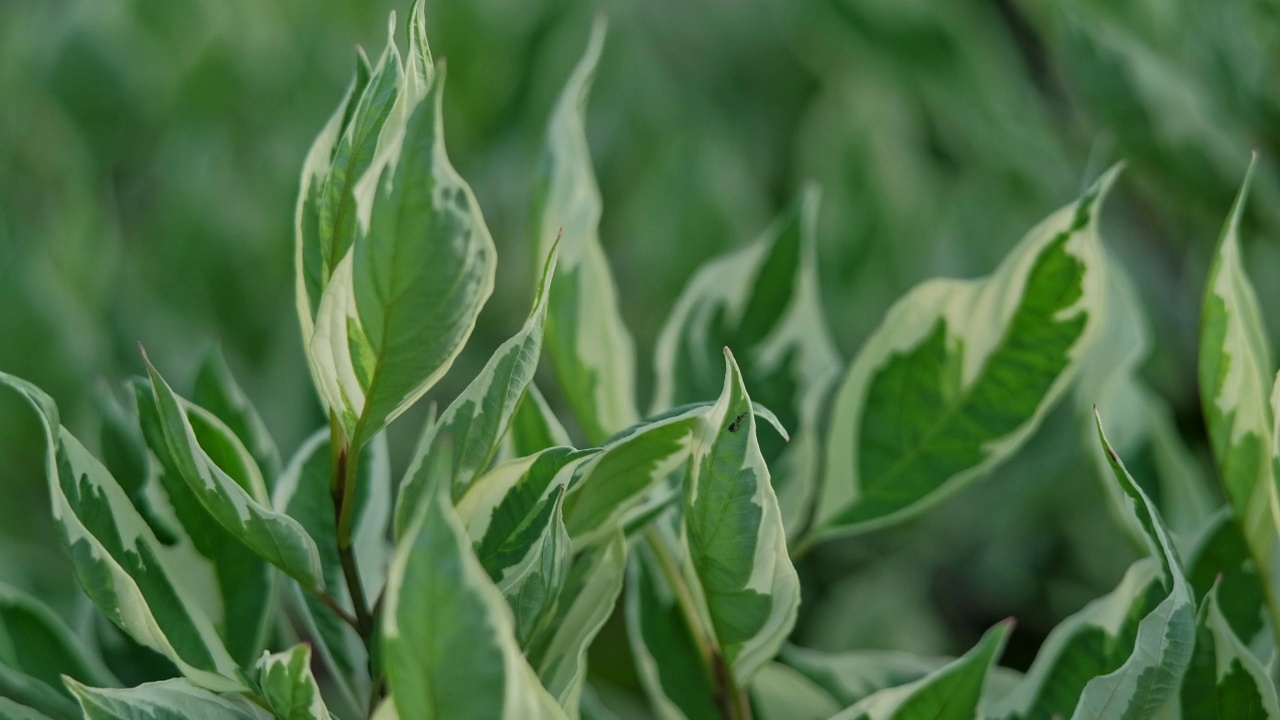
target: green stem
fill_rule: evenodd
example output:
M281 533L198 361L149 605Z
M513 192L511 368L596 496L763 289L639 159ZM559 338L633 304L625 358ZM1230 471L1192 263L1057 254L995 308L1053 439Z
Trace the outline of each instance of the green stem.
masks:
M338 449L333 454L333 478L331 482L331 495L334 502L337 546L340 562L354 611L355 627L368 649L372 647L373 622L359 573L352 540L353 511L359 461L359 445L346 445L345 435L338 425L336 416L330 415L332 446Z

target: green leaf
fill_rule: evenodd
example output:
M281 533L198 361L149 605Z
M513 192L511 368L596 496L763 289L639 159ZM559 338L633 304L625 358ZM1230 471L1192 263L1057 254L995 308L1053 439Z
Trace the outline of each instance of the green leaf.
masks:
M701 404L678 408L640 423L619 433L604 443L602 452L585 465L570 487L565 502L566 525L576 547L582 547L610 537L624 522L655 490L661 490L670 475L684 471L692 441L692 434L697 420L708 412L709 405Z
M984 683L993 664L1002 651L1012 625L1012 621L1005 621L990 629L969 652L954 661L922 678L908 684L881 690L867 697L835 716L833 720L969 720L976 717Z
M310 668L311 656L310 645L300 644L282 653L266 654L259 660L255 668L258 674L258 686L276 718L280 720L329 720L329 713L321 697L319 688Z
M1151 502L1127 471L1103 435L1100 419L1096 420L1099 437L1117 479L1155 557L1142 560L1131 566L1117 589L1067 619L1050 633L1021 685L997 703L991 713L993 717L1020 718L1059 716L1080 719L1151 718L1177 690L1190 661L1195 637L1195 609L1191 586L1184 577L1171 537Z
M172 390L148 360L147 365L166 443L179 472L208 512L229 532L256 553L310 589L322 592L325 586L319 556L314 541L297 521L268 507L265 486L256 465L235 435L213 416L195 409L189 413L199 419L193 423L183 402ZM205 431L198 437L196 427L197 422Z
M770 662L763 665L752 680L750 690L754 718L761 720L826 720L840 711L840 707L828 693L808 678L782 663Z
M516 643L512 613L503 597L471 550L471 543L448 498L448 488L442 484L431 488L395 553L385 595L381 638L384 665L393 699L401 717L431 719L557 718L565 715L541 685Z
M273 507L297 520L316 542L329 594L349 613L353 611L338 553L334 503L330 490L332 467L329 429L321 429L312 435L297 452L285 470L273 496ZM368 677L368 657L364 644L354 630L316 596L291 583L289 593L298 617L325 664L343 702L352 711L364 711L370 691ZM382 588L389 553L385 545L390 513L391 478L384 436L378 436L360 456L355 485L353 545L364 588L371 589Z
M224 423L242 443L256 462L269 491L278 480L281 469L280 454L263 421L248 398L237 384L220 352L211 349L203 356L197 372L193 394L194 403L208 411Z
M559 276L551 292L546 344L564 394L590 444L598 444L617 431L639 420L635 402L635 362L633 341L622 320L616 287L600 242L598 231L601 209L600 192L593 172L584 125L584 117L590 86L603 46L606 26L602 20L595 24L587 49L566 84L551 114L533 213L533 225L537 234L536 258L546 257L557 240L562 237Z
M442 109L444 74L440 71L421 102L407 87L401 87L392 117L383 128L374 161L355 187L358 234L349 252L338 263L320 299L315 330L308 348L323 400L340 421L352 447L359 448L430 389L449 368L473 330L477 315L493 290L496 251L473 194L449 162L444 148Z
M1103 284L1097 218L1101 202L1119 170L1112 169L1077 202L1058 211L1029 232L989 278L968 281L936 280L921 284L895 305L854 361L838 393L827 444L827 474L818 513L818 535L858 532L880 527L918 513L964 486L1012 453L1023 442L1076 375L1094 334Z
M450 438L452 476L448 482L453 498L457 501L489 466L498 450L500 440L507 431L536 370L540 353L550 287L556 265L557 247L553 246L547 258L531 311L522 329L498 348L477 376L449 406L437 421L429 424L419 444L419 448L402 484L397 504L396 535L401 535L419 504L428 482L423 472L432 465L431 453L440 452L442 436Z
M5 697L0 696L0 716L12 720L53 720L49 716L42 713L33 708L21 705Z
M781 414L781 422L795 437L789 444L771 436L760 438L762 455L774 474L775 488L789 535L796 535L807 518L818 480L820 459L818 416L842 365L825 322L818 286L815 230L819 193L812 185L759 239L742 248L703 265L685 287L659 337L655 359L656 377L654 410L715 396L722 386L722 347L734 348L748 386L759 400Z
M194 587L204 587L214 582L217 591L208 598L196 598L206 603L205 612L213 620L228 650L239 666L249 667L265 647L275 577L273 569L217 521L209 512L184 477L166 439L160 410L149 382L136 378L132 384L141 432L156 461L159 485L163 491L162 506L165 500L174 513L172 525L182 533L167 532L167 536L177 536L190 544L194 557L177 564L180 575L173 580ZM238 454L233 450L218 456L230 457L237 470L233 478L247 487L251 484L249 463L234 461ZM191 417L206 430L216 423L206 411L193 408ZM227 443L217 442L218 449L229 450ZM216 430L205 435L219 435Z
M1222 614L1238 636L1248 642L1269 630L1264 620L1265 595L1257 569L1251 557L1237 519L1228 507L1223 507L1208 522L1188 554L1187 576L1198 598L1204 598L1213 590L1216 596L1217 612Z
M587 650L611 614L622 589L626 562L626 543L621 533L616 533L612 538L589 549L575 558L560 594L555 615L527 647L526 654L544 686L571 718L576 716L587 676Z
M92 688L68 679L67 684L79 701L87 720L261 720L261 715L183 680L171 680L145 684L134 688L122 689Z
M209 619L199 608L187 585L174 579L182 575L177 569L188 557L161 543L108 471L60 424L58 410L52 399L33 385L11 375L0 373L0 381L21 393L37 412L44 426L48 445L46 467L55 523L71 557L81 587L106 616L138 642L168 657L186 677L211 690L237 690L244 687L243 679Z
M76 636L57 615L39 600L13 587L0 583L0 694L51 713L71 716L76 709L60 678L64 675L92 684L115 685L119 683L96 654L91 644Z
M697 599L702 621L739 684L744 686L755 671L777 653L794 626L800 601L799 580L789 558L778 502L770 484L770 474L757 442L755 416L738 366L732 353L725 347L726 375L720 399L696 424L684 499L686 575Z
M1201 402L1220 481L1242 524L1247 543L1255 560L1264 568L1278 530L1273 507L1275 476L1270 450L1272 446L1273 412L1267 401L1272 385L1272 361L1258 302L1244 269L1239 240L1239 226L1252 174L1252 164L1225 224L1209 274L1202 312L1199 363Z
M1267 671L1237 636L1220 609L1216 584L1202 605L1198 618L1194 654L1182 684L1180 696L1182 717L1209 720L1225 720L1239 718L1280 719L1280 705L1277 700L1276 688Z
M871 650L832 654L787 645L781 652L782 661L825 690L842 707L850 706L883 689L904 685L920 679L942 667L947 661L934 658L927 658L904 652Z
M509 429L504 439L507 449L499 452L499 457L511 458L528 456L552 447L572 445L568 433L555 415L535 384L530 382L512 418Z

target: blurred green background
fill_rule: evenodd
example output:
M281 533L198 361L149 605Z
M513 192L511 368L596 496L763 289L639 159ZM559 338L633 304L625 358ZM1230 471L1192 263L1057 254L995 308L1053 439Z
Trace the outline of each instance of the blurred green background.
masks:
M1271 323L1280 322L1280 287L1268 270L1280 267L1280 193L1275 160L1280 154L1280 10L1269 0L1060 0L823 0L689 1L432 0L427 7L432 48L449 63L445 130L453 162L476 191L500 251L498 287L468 350L433 398L445 402L523 319L532 290L528 212L546 116L599 11L609 16L610 34L589 110L590 141L605 201L602 236L640 354L642 405L647 405L653 341L676 296L699 262L753 238L810 178L823 188L819 243L828 320L847 360L894 300L922 278L986 274L1030 225L1070 200L1112 162L1129 162L1104 216L1104 241L1136 278L1157 343L1145 375L1169 402L1190 448L1205 451L1193 370L1201 288L1212 246L1253 151L1262 154L1245 231L1246 253ZM356 44L378 51L390 10L408 11L408 0L0 0L0 368L39 383L59 402L67 426L94 446L101 388L140 371L138 341L180 389L187 387L199 351L216 343L259 407L287 457L322 419L305 368L294 309L292 222L301 159L348 83ZM1091 466L1082 458L1070 411L1063 408L1022 453L992 478L907 527L822 548L805 565L806 609L796 639L826 649L893 647L924 652L959 652L989 623L1013 613L1023 622L1006 661L1023 665L1053 622L1109 589L1133 554L1111 522ZM67 596L71 578L48 516L40 427L14 394L0 395L0 578L52 598ZM406 419L391 438L402 451L418 430Z

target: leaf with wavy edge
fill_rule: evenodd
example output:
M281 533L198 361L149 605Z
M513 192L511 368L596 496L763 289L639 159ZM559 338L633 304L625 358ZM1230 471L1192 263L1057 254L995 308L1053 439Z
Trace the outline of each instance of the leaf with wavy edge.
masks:
M300 644L280 653L265 653L255 665L258 686L276 718L280 720L331 720L310 667L311 659L310 645Z
M224 698L180 679L149 683L134 688L118 689L89 687L68 679L67 684L80 702L86 720L264 720L264 714L246 705L238 705Z

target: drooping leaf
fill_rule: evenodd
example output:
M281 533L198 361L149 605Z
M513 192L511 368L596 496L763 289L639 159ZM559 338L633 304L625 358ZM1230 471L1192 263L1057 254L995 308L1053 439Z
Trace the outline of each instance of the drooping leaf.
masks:
M1199 375L1202 407L1220 481L1240 521L1251 555L1265 573L1279 523L1273 511L1276 478L1271 457L1273 414L1267 400L1272 386L1273 366L1257 297L1244 270L1239 237L1240 222L1252 174L1252 164L1224 226L1207 281L1201 321Z
M1280 712L1275 685L1266 669L1253 655L1236 634L1219 607L1216 584L1201 607L1198 618L1194 653L1179 694L1182 717L1209 720L1225 720L1237 718L1254 718L1261 720L1280 718Z
M191 596L191 588L173 579L181 575L176 566L182 559L159 541L109 472L61 425L54 401L33 385L11 375L0 373L0 382L20 392L37 412L44 426L47 443L46 469L55 524L68 550L81 587L105 615L135 640L169 658L185 676L202 686L216 690L237 690L245 687L242 676L209 620Z
M1012 625L1008 620L990 629L969 652L954 661L922 678L908 684L877 691L835 716L833 720L968 720L976 717L985 679L991 667L1002 651Z
M178 471L204 507L226 530L260 556L312 590L324 591L324 578L315 542L295 519L269 508L265 485L254 461L234 434L212 415L197 409L190 411L148 361L147 366L166 444ZM197 426L204 431L198 435Z
M322 428L311 436L297 452L285 470L273 496L273 507L297 520L316 541L327 587L331 596L349 613L353 611L337 548L334 500L330 493L331 469L330 431ZM289 594L298 616L326 666L343 702L352 711L365 709L369 692L368 657L364 644L354 630L313 594L291 584ZM364 587L371 592L382 586L387 558L385 543L390 513L391 482L384 437L379 436L360 457L355 486L357 495L354 501L353 546Z
M799 580L789 557L780 511L756 436L755 416L741 373L732 353L725 347L726 375L719 400L696 423L683 504L685 570L703 613L702 619L720 654L740 685L745 685L757 668L776 654L794 626L800 601Z
M220 352L211 349L204 355L197 372L193 395L194 403L208 411L224 423L237 437L255 460L269 491L278 480L281 468L280 454L265 424L248 398L236 382Z
M655 410L716 396L722 384L722 347L734 347L748 386L761 403L781 414L780 421L794 436L789 444L771 435L760 437L761 451L773 474L775 489L789 534L794 536L808 518L820 467L818 415L842 364L827 328L819 296L815 231L819 192L812 186L755 242L703 265L683 290L659 337L655 361L656 375Z
M1193 591L1185 578L1171 536L1147 496L1134 481L1108 443L1097 420L1098 434L1117 480L1130 500L1129 509L1136 517L1154 557L1135 562L1114 592L1093 602L1051 631L1021 685L993 706L990 716L998 718L1036 718L1057 715L1079 719L1151 718L1175 693L1190 662L1195 635L1195 612Z
M626 560L626 543L621 533L616 533L609 541L596 545L575 558L560 594L555 615L526 648L526 655L537 672L543 685L572 718L576 716L587 675L587 649L611 614L622 589Z
M472 382L448 407L437 421L429 424L419 444L419 448L402 484L397 504L397 537L402 533L419 504L428 482L423 472L432 465L430 454L441 450L438 438L445 435L452 440L448 445L454 454L450 465L453 473L448 483L455 501L462 497L479 475L486 470L497 452L500 440L507 431L535 372L540 354L550 286L556 267L557 247L553 246L545 264L530 315L520 331L501 345Z
M381 636L383 660L391 693L401 718L513 719L566 717L542 686L517 645L512 614L502 595L475 556L470 541L449 500L447 487L441 484L431 488L396 551L385 593Z
M871 530L924 510L1009 455L1027 436L1076 375L1096 329L1103 278L1097 220L1102 200L1119 170L1111 170L1077 202L1063 208L1032 229L988 278L968 281L936 280L921 284L895 305L854 361L838 393L827 443L827 472L818 514L819 535Z
M213 517L185 479L166 439L160 410L149 382L136 378L132 384L141 433L155 460L157 481L173 514L173 525L191 545L196 557L176 564L181 574L174 581L202 588L214 582L217 591L204 598L206 612L214 622L227 648L240 667L249 667L261 653L265 645L275 578L272 567L237 538ZM245 462L236 462L234 479L248 488L253 483ZM192 410L196 417L207 418L200 410ZM211 576L208 580L198 575L206 572ZM202 428L213 424L205 421Z
M145 684L137 687L124 689L94 688L68 680L67 684L80 703L86 720L262 720L266 715L252 711L249 707L235 704L213 693L195 686L185 680L178 679Z
M264 655L255 666L258 686L276 718L280 720L331 720L310 667L311 657L310 647L305 644L300 644L284 652Z
M403 87L378 143L375 159L356 186L357 236L348 253L338 262L320 300L315 327L308 349L323 400L340 422L352 447L358 449L432 387L452 364L472 330L479 312L494 288L495 248L471 190L449 163L444 147L442 113L444 74L439 71L422 99Z
M638 421L635 396L635 362L633 341L621 318L616 287L599 239L598 228L601 211L600 193L593 171L586 138L584 117L590 86L603 47L605 28L603 21L596 22L587 49L565 85L551 115L533 213L533 225L537 240L535 257L544 258L561 237L559 276L551 292L545 344L565 395L589 443L599 444L612 434Z

